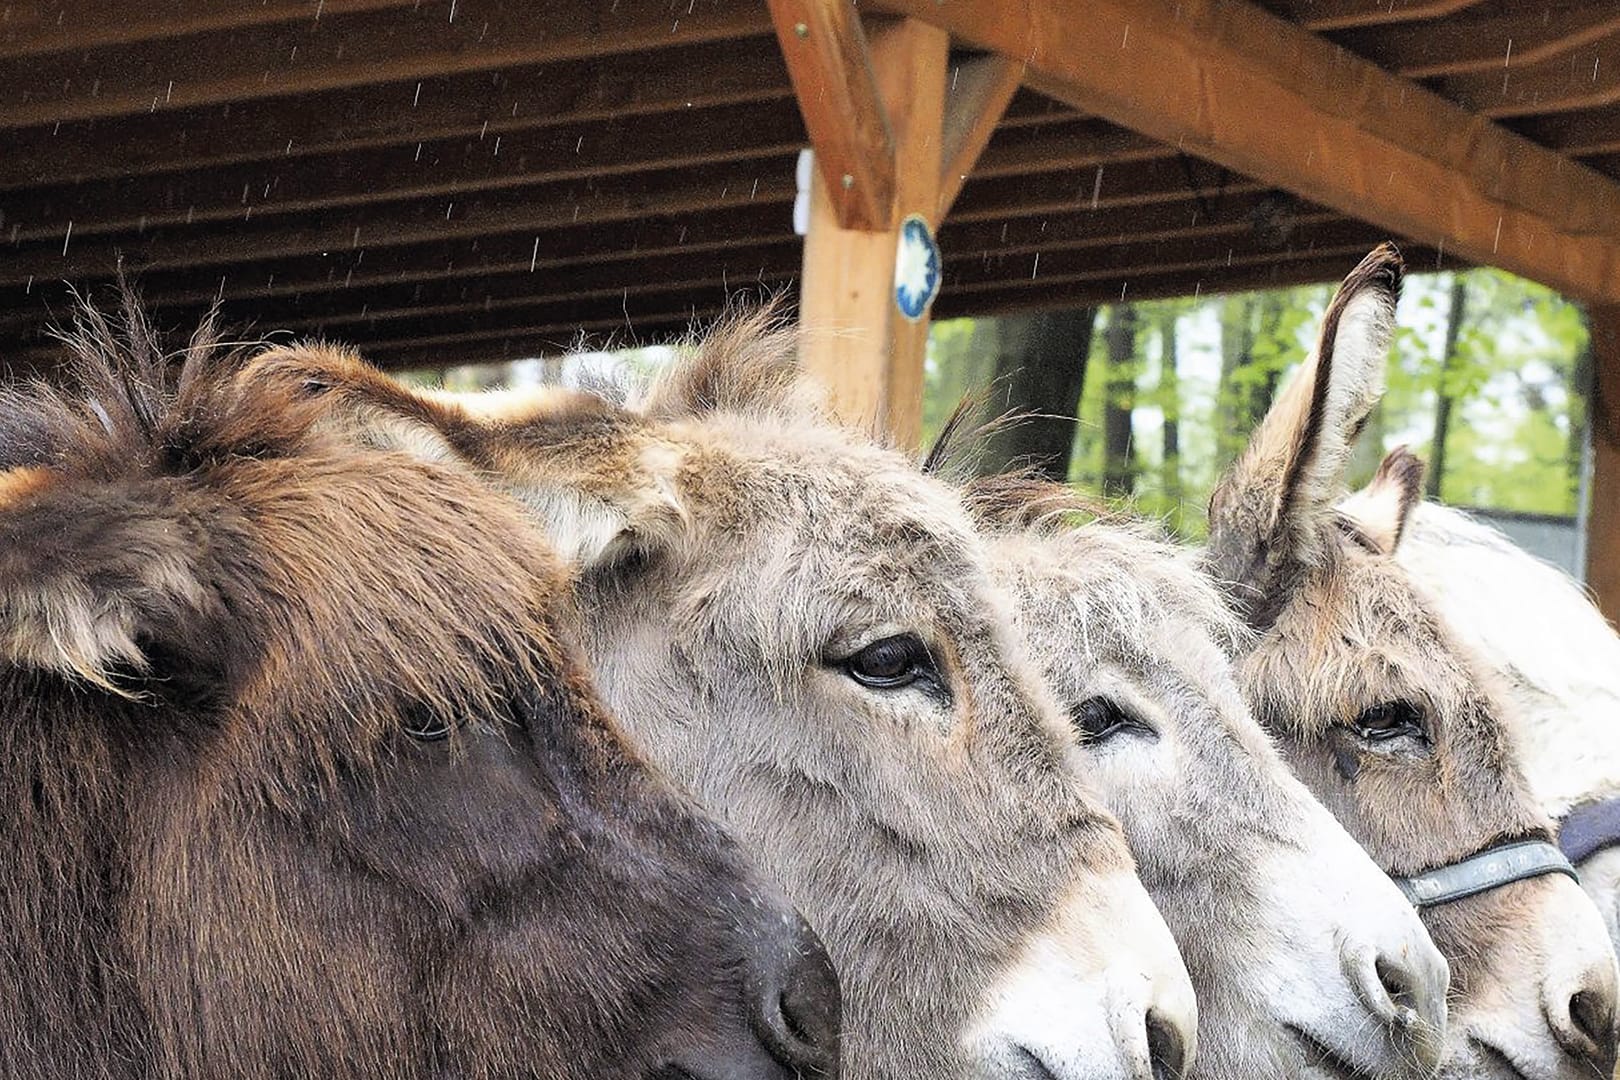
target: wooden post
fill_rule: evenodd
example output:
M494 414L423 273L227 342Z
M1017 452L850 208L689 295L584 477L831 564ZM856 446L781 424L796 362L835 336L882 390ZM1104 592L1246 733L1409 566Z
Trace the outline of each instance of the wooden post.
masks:
M909 320L899 309L894 296L897 250L903 221L914 213L924 218L931 231L937 227L948 37L944 31L911 18L878 27L869 37L869 50L895 150L894 196L882 229L843 229L821 170L813 177L800 306L805 365L831 388L835 410L847 421L883 429L901 446L915 447L920 437L921 401L929 316Z
M1594 391L1589 412L1593 446L1593 456L1586 544L1586 582L1599 607L1612 624L1620 628L1620 305L1591 305L1589 311L1594 371Z

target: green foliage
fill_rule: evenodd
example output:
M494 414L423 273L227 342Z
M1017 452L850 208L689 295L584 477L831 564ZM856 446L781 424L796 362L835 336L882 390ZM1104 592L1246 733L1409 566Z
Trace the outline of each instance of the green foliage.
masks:
M1445 396L1452 404L1441 496L1457 504L1564 515L1574 514L1585 419L1584 388L1589 336L1581 308L1540 286L1494 269L1465 273L1467 298L1451 364L1442 365L1453 278L1450 274L1412 275L1400 305L1385 398L1370 422L1352 467L1351 483L1365 482L1384 452L1404 444L1431 458L1437 401ZM1107 402L1132 401L1136 510L1162 519L1177 533L1194 538L1201 532L1208 494L1292 370L1307 357L1331 287L1313 286L1275 291L1137 303L1136 352L1123 367L1109 364L1102 331L1113 313L1105 308L1096 321L1070 480L1087 491L1100 492L1104 473L1103 414ZM924 430L933 432L964 392L982 387L994 365L995 336L988 319L937 323L930 344ZM1177 453L1165 457L1165 426L1173 427ZM1175 338L1176 370L1165 365L1166 341Z

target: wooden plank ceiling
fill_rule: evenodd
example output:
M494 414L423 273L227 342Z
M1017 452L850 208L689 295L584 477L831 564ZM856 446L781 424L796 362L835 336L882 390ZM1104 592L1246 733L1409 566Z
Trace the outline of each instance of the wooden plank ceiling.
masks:
M792 228L796 157L807 138L763 0L596 0L541 4L467 0L154 0L134 7L111 0L0 2L0 360L22 371L49 356L42 328L68 305L68 284L93 288L112 279L121 260L167 326L191 323L218 298L233 322L350 342L382 365L418 366L536 355L573 343L577 334L654 341L718 311L731 293L792 288L802 247ZM938 317L1336 278L1386 232L1024 90L1018 92L940 231L947 276ZM1620 179L1620 13L1611 0L1260 0L1269 11L1601 173ZM1417 268L1455 265L1449 255L1415 244L1407 250Z

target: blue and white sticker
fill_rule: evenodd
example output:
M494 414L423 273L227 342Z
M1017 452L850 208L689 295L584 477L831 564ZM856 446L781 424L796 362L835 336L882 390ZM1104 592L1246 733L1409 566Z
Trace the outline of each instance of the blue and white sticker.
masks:
M895 300L900 311L909 321L918 321L925 315L939 291L942 277L942 263L940 250L928 223L921 215L913 214L905 218L899 230L895 272Z

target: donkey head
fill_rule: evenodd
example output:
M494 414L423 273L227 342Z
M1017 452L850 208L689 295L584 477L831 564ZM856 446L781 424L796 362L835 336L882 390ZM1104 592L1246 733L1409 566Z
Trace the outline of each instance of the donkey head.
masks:
M524 498L571 561L581 633L606 695L651 756L719 813L779 879L829 945L844 985L848 1069L860 1077L1147 1077L1156 1069L1179 1072L1191 1057L1196 1027L1190 985L1167 931L1137 880L1117 826L1090 796L1060 717L1010 629L1005 601L990 581L988 556L956 494L896 454L824 421L810 404L791 358L794 341L753 319L721 330L632 406L554 392L529 399L396 399L400 390L354 377L331 380L351 400L361 438L428 441Z
M1016 599L1017 621L1064 708L1107 805L1118 815L1144 881L1181 947L1197 991L1203 1028L1196 1076L1227 1079L1303 1075L1323 1059L1345 1061L1358 1075L1427 1075L1439 1062L1445 1030L1447 966L1401 893L1289 771L1243 702L1227 652L1244 635L1214 589L1186 555L1142 528L1101 521L1076 522L1085 509L1066 487L1004 477L978 481L972 489L980 513L997 533L998 570Z
M807 1071L787 1009L816 1034L836 1020L836 989L812 937L777 890L746 871L731 841L629 751L560 633L565 586L542 538L515 506L446 469L323 435L324 403L196 344L180 369L163 362L138 315L117 333L93 315L78 338L77 389L8 391L0 405L0 755L0 860L7 880L0 901L0 1077L127 1076L647 1077L795 1076Z
M1295 771L1387 872L1404 878L1448 866L1509 840L1548 838L1552 826L1523 779L1504 729L1502 699L1480 665L1459 643L1394 556L1410 510L1418 498L1421 468L1404 450L1389 456L1370 490L1338 506L1351 444L1379 395L1401 272L1399 256L1388 245L1369 256L1346 280L1326 312L1317 351L1283 393L1211 499L1209 565L1258 636L1239 669L1256 717L1274 734ZM1613 1069L1616 971L1598 915L1571 879L1553 874L1524 880L1424 910L1425 922L1453 968L1452 1040L1456 1060L1507 1061L1527 1076L1584 1075L1589 1066Z

